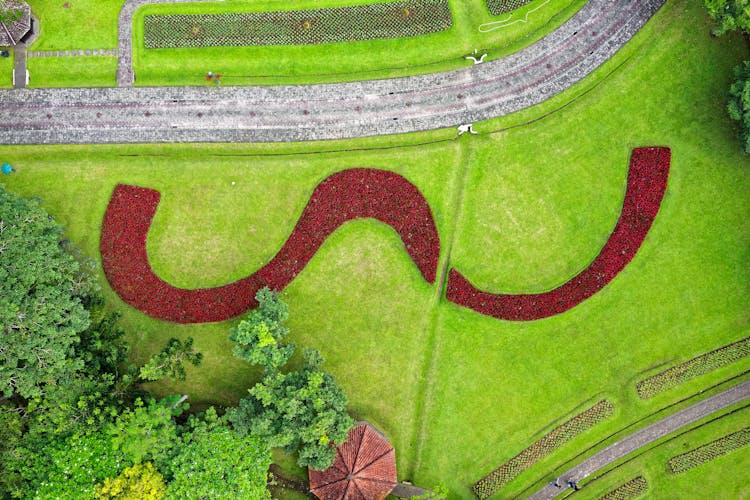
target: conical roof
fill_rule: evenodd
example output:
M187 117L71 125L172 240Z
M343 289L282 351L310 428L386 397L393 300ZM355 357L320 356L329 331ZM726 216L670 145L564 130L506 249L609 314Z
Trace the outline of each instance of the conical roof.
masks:
M31 13L29 5L25 2L21 0L0 0L0 47L16 45L31 29Z
M369 423L362 422L350 430L347 441L338 447L335 460L332 466L322 471L309 470L310 489L320 500L382 500L397 484L395 450L385 437L374 429Z

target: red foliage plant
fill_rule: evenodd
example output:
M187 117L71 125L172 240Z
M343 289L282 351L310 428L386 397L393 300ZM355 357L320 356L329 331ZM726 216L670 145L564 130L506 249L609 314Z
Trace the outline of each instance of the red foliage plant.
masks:
M299 274L329 235L347 221L362 218L375 218L393 227L400 236L407 251L426 280L431 284L435 282L440 248L440 241L431 211L420 191L405 178L395 173L376 169L350 169L333 174L318 185L288 239L272 260L252 275L230 284L208 289L180 289L166 283L152 271L146 251L146 237L160 199L158 191L134 186L120 185L116 187L104 217L100 247L104 271L112 287L124 301L152 317L179 323L196 323L222 321L239 315L257 306L254 296L262 286L281 291ZM455 269L450 270L447 289L448 300L494 318L519 321L536 320L565 312L601 290L633 259L656 217L666 189L670 163L670 149L663 147L635 148L632 153L623 209L613 233L594 261L582 272L560 287L545 293L508 295L487 293L477 289Z
M548 292L532 294L494 294L478 290L459 272L454 269L450 270L447 290L448 300L486 315L505 320L524 321L540 319L562 313L576 306L602 289L632 260L645 238L659 209L666 189L671 157L671 149L664 147L635 148L632 153L623 208L619 219L610 237L598 255L588 267L563 285Z
M346 221L362 218L375 218L391 226L399 233L407 251L427 281L434 283L440 249L439 237L430 208L417 188L403 177L393 172L371 169L351 169L333 174L317 186L290 236L274 258L254 274L230 284L214 288L189 290L175 287L160 279L151 269L146 250L146 237L160 199L159 192L147 188L125 185L116 186L103 220L100 248L104 272L111 286L125 302L152 317L178 323L197 323L221 321L237 316L257 306L254 296L260 288L267 286L275 290L282 290L299 274L328 236Z

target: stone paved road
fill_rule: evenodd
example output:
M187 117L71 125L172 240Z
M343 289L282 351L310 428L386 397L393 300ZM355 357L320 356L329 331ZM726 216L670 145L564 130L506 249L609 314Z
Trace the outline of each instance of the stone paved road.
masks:
M535 44L505 58L448 72L395 79L334 84L254 87L193 87L78 89L29 89L0 92L0 143L25 144L56 143L248 142L274 142L337 139L392 134L451 127L504 115L536 104L570 87L601 65L629 40L663 4L665 0L590 0L579 12L559 28Z
M560 494L567 486L567 482L571 480L579 482L594 472L659 439L707 416L731 405L750 398L750 381L746 381L720 393L703 400L638 431L608 447L560 475L562 488L557 488L548 484L529 498L533 500L553 499Z

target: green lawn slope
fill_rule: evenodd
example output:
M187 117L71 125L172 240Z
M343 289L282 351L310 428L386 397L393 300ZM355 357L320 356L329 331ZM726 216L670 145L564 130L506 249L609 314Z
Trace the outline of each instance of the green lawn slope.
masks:
M592 77L560 96L527 111L476 125L481 134L450 140L452 130L357 141L284 145L196 145L0 147L0 161L11 161L19 172L2 180L13 193L42 196L45 206L66 228L68 237L96 260L102 215L116 183L129 183L161 190L162 198L147 245L155 272L178 287L205 287L229 282L249 274L273 256L290 232L316 184L333 172L357 166L395 170L419 187L433 210L442 245L440 270L459 269L480 288L495 292L542 291L560 284L589 264L606 240L617 219L624 192L629 155L633 146L671 146L673 157L668 189L659 215L636 258L608 287L576 308L549 319L523 323L494 320L445 301L441 287L425 284L392 228L370 220L351 222L334 233L283 295L290 305L290 341L318 348L350 398L352 415L370 420L387 434L397 449L399 477L428 487L445 482L454 498L471 498L470 485L574 414L604 396L615 404L615 416L570 442L512 482L497 497L510 497L549 479L560 466L600 440L665 407L750 370L750 359L738 362L644 401L638 398L634 384L657 367L675 364L748 335L750 288L750 162L741 152L723 107L732 67L749 54L741 37L713 38L701 5L685 0L671 0L633 41ZM205 357L184 383L155 385L156 393L186 392L195 406L236 403L258 374L231 356L228 330L237 320L207 325L175 325L154 320L126 306L101 279L111 307L123 312L135 360L143 360L171 338L192 336ZM636 465L600 488L602 492L644 470L653 491L685 491L718 469L712 464L675 478L658 465ZM711 481L712 496L735 496L749 450L744 448L719 464L722 481Z

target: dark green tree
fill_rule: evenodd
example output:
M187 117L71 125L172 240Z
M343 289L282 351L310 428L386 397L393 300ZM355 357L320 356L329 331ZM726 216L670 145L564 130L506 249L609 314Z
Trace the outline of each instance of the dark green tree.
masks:
M175 338L171 338L165 347L160 353L153 355L147 363L139 369L140 377L143 381L155 381L166 377L171 379L180 381L185 380L186 374L184 366L184 362L189 362L195 366L199 366L204 356L193 348L193 338L189 337L183 342Z
M0 305L0 386L3 399L20 398L28 399L41 397L48 386L55 385L58 381L71 376L84 367L84 361L74 356L81 335L90 325L89 316L81 300L92 292L92 281L81 273L79 262L63 248L61 227L42 209L38 201L17 198L0 186Z
M236 343L233 349L234 355L241 359L263 367L265 371L276 370L287 363L295 348L294 344L285 345L283 342L289 331L284 324L288 317L288 306L279 298L278 294L265 287L256 293L256 299L259 303L259 307L254 310L231 331L230 340Z
M249 498L261 500L271 498L267 488L268 471L271 461L271 453L268 445L256 437L241 437L233 430L226 425L225 419L218 418L214 409L209 407L203 419L191 417L189 425L192 429L182 436L178 453L168 462L172 479L167 488L167 499L228 499Z
M309 349L304 352L305 363L300 370L284 373L277 371L264 375L263 379L250 390L249 395L241 400L239 407L229 410L228 415L234 427L242 434L248 434L259 437L274 447L282 447L288 452L299 451L299 466L322 470L332 465L335 457L335 444L344 442L354 422L346 412L347 398L332 376L321 369L322 357L318 351Z
M737 29L750 33L750 0L704 0L705 5L712 19L716 22L716 26L712 31L713 34L718 35Z
M750 61L745 61L742 65L735 68L735 80L730 88L728 105L727 107L730 117L740 123L740 135L741 144L745 152L750 154Z

